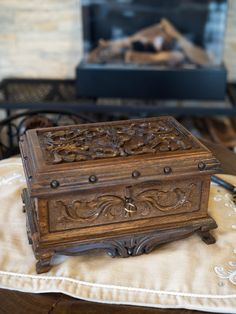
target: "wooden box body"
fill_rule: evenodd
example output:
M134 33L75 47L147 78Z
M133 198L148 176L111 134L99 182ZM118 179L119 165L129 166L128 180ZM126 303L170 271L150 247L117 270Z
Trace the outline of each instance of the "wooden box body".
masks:
M197 140L174 119L170 117L156 118L80 125L64 127L29 130L20 141L20 147L28 187L23 192L24 208L26 212L28 235L38 262L36 271L43 272L50 270L51 257L55 254L76 254L83 251L100 248L106 250L111 257L118 255L124 257L148 253L159 244L188 236L194 232L198 232L206 243L214 243L213 238L208 231L216 227L214 220L208 216L207 209L211 175L218 170L219 164L210 151Z

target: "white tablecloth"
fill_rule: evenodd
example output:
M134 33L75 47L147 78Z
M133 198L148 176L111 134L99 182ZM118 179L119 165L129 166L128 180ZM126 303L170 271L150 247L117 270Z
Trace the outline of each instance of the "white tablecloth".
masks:
M25 226L25 216L22 212L21 192L25 182L20 158L12 158L0 162L0 288L39 293L48 292L62 292L77 298L99 302L157 307L196 309L215 312L236 313L236 210L227 192L223 189L216 186L211 187L209 211L218 224L218 229L213 232L217 240L216 244L208 246L202 242L197 235L162 246L151 254L127 259L117 258L113 259L103 253L87 253L77 257L63 257L55 261L56 265L47 274L37 275L35 271L35 259L31 247L28 243ZM236 184L236 177L228 176L226 178Z

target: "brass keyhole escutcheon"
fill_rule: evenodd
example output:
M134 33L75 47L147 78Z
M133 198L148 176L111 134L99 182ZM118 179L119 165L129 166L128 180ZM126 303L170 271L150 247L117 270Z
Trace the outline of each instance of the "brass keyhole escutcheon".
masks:
M125 202L124 209L127 213L135 213L137 210L137 208L135 204L134 204L132 199L130 198L125 198Z

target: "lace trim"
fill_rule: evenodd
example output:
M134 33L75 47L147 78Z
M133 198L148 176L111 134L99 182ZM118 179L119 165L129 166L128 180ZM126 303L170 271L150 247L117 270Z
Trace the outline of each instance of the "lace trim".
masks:
M236 285L236 260L234 261L229 261L226 267L220 266L216 266L214 269L218 277L222 279L228 279L232 284ZM214 197L214 201L219 202L224 202L225 207L228 207L231 211L228 216L231 216L236 215L236 206L232 200L232 195L228 193L222 195L219 194ZM236 224L232 224L232 229L236 231ZM236 247L233 252L236 256Z

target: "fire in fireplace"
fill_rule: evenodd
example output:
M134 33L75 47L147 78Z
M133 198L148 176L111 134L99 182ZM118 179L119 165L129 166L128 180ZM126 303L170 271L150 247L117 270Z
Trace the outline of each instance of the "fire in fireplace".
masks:
M221 99L225 98L226 78L226 70L222 62L223 58L224 38L227 13L227 0L93 0L82 0L82 7L84 42L84 57L77 69L77 91L79 96L106 97L132 97L172 99Z

